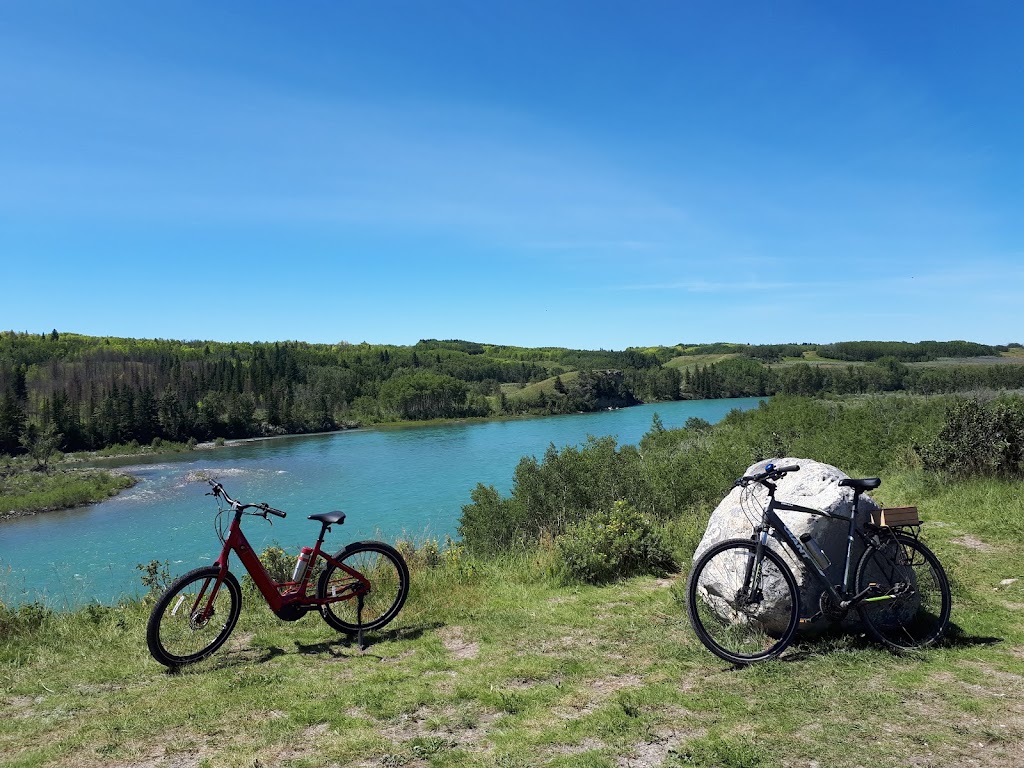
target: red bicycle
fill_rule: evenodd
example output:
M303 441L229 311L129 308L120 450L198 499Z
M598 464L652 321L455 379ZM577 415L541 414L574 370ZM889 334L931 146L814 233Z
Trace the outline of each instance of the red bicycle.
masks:
M323 539L332 526L344 523L345 512L333 511L308 516L322 525L315 547L302 547L290 581L274 582L241 531L243 515L286 517L286 513L264 503L244 504L230 497L220 483L210 479L211 494L220 502L215 526L223 547L216 564L195 569L174 580L154 605L147 627L147 642L154 659L171 668L203 660L216 651L228 638L240 616L242 591L238 581L228 568L229 555L233 549L272 611L282 620L295 621L315 609L334 630L357 636L363 648L363 632L383 627L395 618L406 600L409 586L409 570L401 555L392 547L380 541L363 541L349 544L332 557L322 551ZM224 533L223 514L230 511L234 516ZM315 579L315 593L309 592Z

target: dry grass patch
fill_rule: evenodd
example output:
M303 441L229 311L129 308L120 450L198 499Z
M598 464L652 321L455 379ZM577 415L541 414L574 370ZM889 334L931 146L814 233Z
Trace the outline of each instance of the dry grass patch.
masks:
M442 628L439 632L443 647L456 659L461 660L474 659L478 657L480 649L480 643L466 639L464 628L457 626Z

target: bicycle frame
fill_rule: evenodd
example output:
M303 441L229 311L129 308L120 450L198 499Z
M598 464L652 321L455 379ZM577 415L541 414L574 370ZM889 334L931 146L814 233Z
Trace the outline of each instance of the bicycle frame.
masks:
M299 618L309 610L319 606L364 596L370 591L370 582L360 573L322 551L323 538L329 526L324 526L309 557L309 565L300 582L276 582L271 578L241 530L242 512L236 510L220 555L215 564L221 569L207 605L212 605L219 589L227 575L230 552L234 551L273 612L283 619ZM310 582L318 558L341 570L356 580L355 584L343 590L341 594L322 598L307 594Z
M816 576L836 605L845 608L859 602L865 595L849 596L853 546L855 533L867 542L867 538L856 528L856 510L860 493L854 492L853 510L850 516L838 515L799 505L776 500L774 483L764 482L769 494L769 501L764 509L762 523L754 529L754 535L757 540L754 556L748 566L744 584L751 590L760 578L751 580L755 563L759 568L770 531L774 531L777 539L789 547L805 567ZM806 547L778 515L776 510L791 511L828 518L849 523L843 573L843 581L839 589L832 584L825 572L810 555Z

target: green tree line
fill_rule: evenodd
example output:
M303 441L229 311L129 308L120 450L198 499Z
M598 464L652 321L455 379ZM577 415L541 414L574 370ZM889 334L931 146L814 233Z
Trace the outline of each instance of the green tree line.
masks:
M967 342L846 342L825 346L724 344L611 351L513 347L458 340L427 339L410 346L360 344L250 343L97 337L55 331L39 334L0 332L0 453L13 454L31 450L34 441L55 435L61 450L97 449L127 443L147 444L157 439L181 442L326 431L360 423L503 415L571 413L674 399L832 393L841 394L895 391L938 393L983 388L1024 388L1024 365L916 365L920 360L996 354L1006 349ZM846 365L770 364L774 360L809 352L862 362ZM737 355L717 363L682 369L664 364L683 355L712 353Z
M906 363L915 362L929 362L944 358L964 358L996 356L1014 347L1020 348L1019 342L1005 345L988 345L962 340L948 341L895 342L891 341L854 341L825 344L800 343L752 345L746 344L722 343L692 345L680 344L673 347L663 347L647 350L664 362L676 356L738 353L767 362L778 362L786 358L801 358L807 353L813 353L822 358L853 362L871 362L886 357L891 357Z
M92 337L54 331L48 334L0 333L0 454L22 452L32 425L58 433L62 450L93 449L134 441L144 445L158 438L178 442L332 430L352 423L497 415L522 411L519 405L505 409L500 386L530 384L570 371L585 371L600 384L605 369L635 373L619 396L623 404L641 400L627 389L635 384L645 399L659 388L646 384L645 370L657 378L658 359L644 353L555 349L532 350L459 341L424 340L413 346L354 344L317 345L299 342L231 343ZM564 407L575 411L597 408L604 392L596 384ZM662 393L669 398L680 397L678 386Z
M934 394L958 392L976 389L1024 389L1024 365L1017 363L976 365L910 366L892 357L883 357L869 364L831 365L827 366L802 363L773 367L748 357L740 356L686 370L683 376L683 390L696 398L706 399L783 394L809 395L830 394L866 394L883 392L904 391L917 394Z

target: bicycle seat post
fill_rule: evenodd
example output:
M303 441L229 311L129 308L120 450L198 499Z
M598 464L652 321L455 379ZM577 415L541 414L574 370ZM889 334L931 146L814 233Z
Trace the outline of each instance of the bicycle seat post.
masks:
M325 537L331 526L337 524L343 524L347 515L341 511L334 511L332 512L320 513L308 516L308 519L320 522L322 526L318 540L318 544L322 544Z

